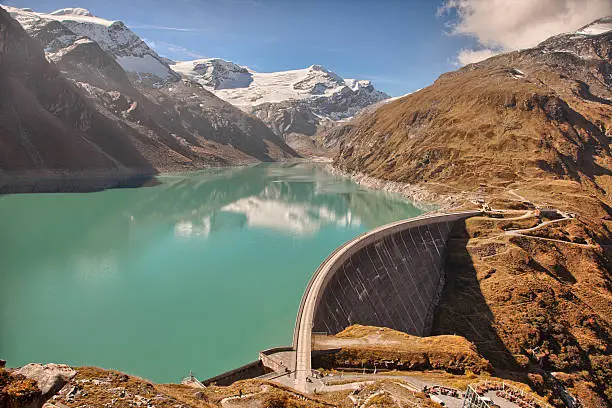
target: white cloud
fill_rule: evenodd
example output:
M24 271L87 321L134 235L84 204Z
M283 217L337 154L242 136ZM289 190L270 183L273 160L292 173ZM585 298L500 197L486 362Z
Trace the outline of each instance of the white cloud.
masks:
M457 15L457 22L451 25L451 35L467 35L476 39L483 49L477 50L461 50L457 59L462 57L466 61L479 55L484 56L491 51L505 51L526 48L534 46L545 39L557 34L574 31L598 18L612 14L612 2L608 0L446 0L442 7L437 11L439 15L454 11Z
M143 38L143 41L152 48L160 55L167 58L174 59L192 59L205 58L205 55L202 54L179 45L163 41L157 41L146 38Z
M191 32L205 32L210 30L198 28L177 27L167 26L154 25L142 24L128 24L129 28L134 29L148 30L165 31Z
M457 55L457 64L461 66L481 61L500 53L501 52L489 49L472 50L470 49L461 49Z

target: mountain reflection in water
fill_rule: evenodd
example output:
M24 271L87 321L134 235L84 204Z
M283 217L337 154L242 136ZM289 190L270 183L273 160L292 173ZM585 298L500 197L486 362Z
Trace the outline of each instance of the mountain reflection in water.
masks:
M362 226L368 229L396 220L408 211L414 211L411 204L398 199L381 200L374 195L381 194L366 190L343 178L333 176L312 164L294 164L290 165L263 165L245 168L207 171L184 175L166 176L161 178L165 186L145 202L139 203L138 212L147 214L165 210L174 223L176 236L205 236L224 229L250 227L265 228L292 235L312 235L321 228L330 225L341 227ZM170 203L171 208L159 208L159 202L165 202L164 196L178 197ZM149 201L155 207L149 212L143 210Z
M288 344L302 293L318 264L340 244L367 230L389 222L418 215L421 211L400 198L361 188L346 178L331 175L313 164L269 164L250 167L212 170L160 176L158 186L144 188L111 190L81 194L26 194L0 197L0 245L3 249L0 306L0 352L11 367L34 361L98 366L120 370L160 382L175 382L192 369L199 377L208 377L254 360L261 349Z

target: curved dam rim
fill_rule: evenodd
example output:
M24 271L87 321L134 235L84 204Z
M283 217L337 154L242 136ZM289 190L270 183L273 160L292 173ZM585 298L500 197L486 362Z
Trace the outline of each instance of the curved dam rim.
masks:
M312 329L314 321L314 316L327 283L328 283L338 269L336 266L364 247L387 236L416 226L425 225L433 222L450 221L455 221L483 214L479 209L471 211L427 214L404 220L398 221L375 228L356 237L337 248L321 263L311 278L305 290L300 303L295 325L292 345L295 351L295 379L299 388L305 388L305 382L310 373L311 343Z

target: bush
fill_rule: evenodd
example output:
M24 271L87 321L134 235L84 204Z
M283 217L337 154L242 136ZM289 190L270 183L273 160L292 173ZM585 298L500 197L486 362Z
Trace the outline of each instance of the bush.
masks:
M0 390L1 390L10 382L12 377L10 375L4 368L0 368Z
M266 408L287 408L291 406L288 396L283 394L277 393L268 395L264 400L262 405Z
M19 402L27 402L32 400L36 397L41 395L41 392L37 385L36 381L31 379L18 379L11 382L7 385L2 390L8 397L10 401Z

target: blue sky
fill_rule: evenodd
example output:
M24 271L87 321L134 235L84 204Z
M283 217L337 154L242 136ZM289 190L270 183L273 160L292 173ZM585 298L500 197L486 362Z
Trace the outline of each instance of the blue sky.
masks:
M486 7L505 0L462 0L464 9L452 8L441 17L436 14L444 0L122 0L0 0L4 4L47 12L66 7L82 7L103 18L123 21L162 55L179 60L191 59L201 56L222 58L265 72L300 68L320 64L346 78L370 79L379 88L395 97L428 85L443 72L456 69L457 54L462 50L482 48L485 44L497 52L502 48L504 37L515 38L515 32L500 33L501 40L496 44L490 37L490 27L483 27L489 37L479 43L479 31L489 18L495 18ZM450 24L457 24L463 11L465 23L458 35L450 35ZM506 23L513 17L502 8L508 4L499 3L497 18ZM536 15L527 9L538 2L526 0L520 21L525 20L524 15ZM472 22L479 14L483 16L480 21ZM607 0L580 0L595 3ZM530 21L528 27L538 23ZM560 8L559 13L569 12ZM593 13L600 12L603 5Z
M430 0L268 0L124 0L8 0L1 3L18 7L30 7L37 11L48 12L65 7L82 7L103 18L122 20L163 55L173 59L191 59L200 56L224 58L262 72L301 68L315 64L320 64L344 77L372 80L376 87L394 95L400 95L430 84L440 73L457 68L453 65L456 52L472 40L465 37L456 37L445 34L445 23L450 17L441 18L436 16L436 11L441 2Z

